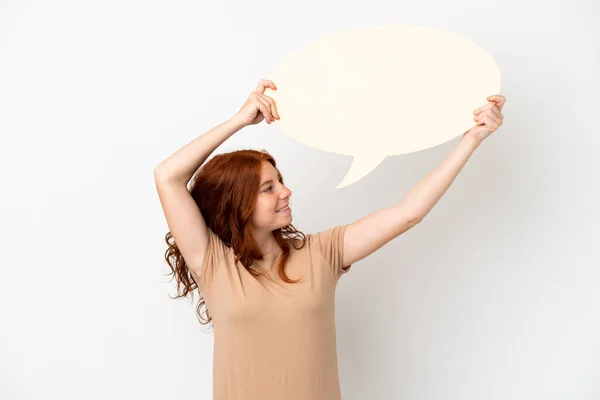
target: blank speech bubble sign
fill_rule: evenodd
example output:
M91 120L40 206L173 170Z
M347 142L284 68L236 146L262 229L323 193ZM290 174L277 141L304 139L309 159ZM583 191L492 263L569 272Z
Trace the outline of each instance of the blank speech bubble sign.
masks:
M409 153L437 146L461 135L475 125L472 111L488 103L487 97L500 92L500 71L493 59L481 46L456 34L431 27L407 25L385 25L347 30L314 41L290 53L272 72L269 77L277 86L277 90L267 89L264 94L274 99L281 118L274 123L287 134L311 147L335 153L354 156L351 167L337 188L342 188L358 181L379 165L387 156Z

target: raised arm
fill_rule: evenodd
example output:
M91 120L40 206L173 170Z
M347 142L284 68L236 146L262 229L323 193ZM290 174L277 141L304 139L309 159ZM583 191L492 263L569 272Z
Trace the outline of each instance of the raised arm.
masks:
M156 167L154 171L154 180L164 214L171 233L187 265L200 274L199 268L202 264L208 237L207 225L195 201L187 188L188 183L194 174L207 159L213 151L232 135L247 125L258 123L266 117L268 122L272 122L273 112L278 117L274 107L268 101L263 103L260 99L266 87L274 87L271 81L261 80L256 90L251 93L241 110L233 117L229 119L185 145ZM205 195L214 195L212 192Z
M399 235L421 222L448 189L468 160L484 139L496 130L503 122L501 110L505 102L504 96L496 95L488 97L489 103L474 111L476 124L473 128L464 134L457 146L443 161L412 188L401 203L377 211L347 226L344 238L344 259L343 266L353 264L369 255Z
M187 185L194 173L220 144L240 129L233 120L228 120L200 136L180 149L154 169L154 178L156 187L165 218L170 231L188 267L200 274L200 270L205 252L208 238L207 225L195 201L189 191Z
M256 89L252 91L242 108L231 118L187 144L158 165L154 171L154 176L161 181L167 180L171 182L182 183L186 185L197 170L206 160L215 149L236 132L246 126L256 124L266 118L267 123L271 123L274 119L279 117L273 100L263 94L267 87L276 89L275 83L268 80L260 80Z

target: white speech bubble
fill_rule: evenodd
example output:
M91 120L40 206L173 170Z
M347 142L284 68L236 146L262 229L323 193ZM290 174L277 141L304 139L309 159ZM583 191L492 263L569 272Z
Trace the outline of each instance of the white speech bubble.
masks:
M481 46L456 34L425 26L399 25L385 25L348 30L316 40L289 54L268 76L277 86L277 90L267 89L264 94L274 99L281 118L274 123L290 136L310 146L326 151L354 156L351 168L337 188L342 188L358 181L376 167L389 155L405 154L433 147L453 139L475 126L473 110L487 103L487 96L499 94L501 79L499 69L493 59Z

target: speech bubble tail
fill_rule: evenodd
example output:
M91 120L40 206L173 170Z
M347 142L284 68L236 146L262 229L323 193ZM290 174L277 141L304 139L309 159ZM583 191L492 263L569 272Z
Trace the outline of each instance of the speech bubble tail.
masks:
M353 161L349 170L346 175L340 183L336 188L337 189L347 186L356 182L361 179L378 166L387 156L378 156L360 156L354 157Z

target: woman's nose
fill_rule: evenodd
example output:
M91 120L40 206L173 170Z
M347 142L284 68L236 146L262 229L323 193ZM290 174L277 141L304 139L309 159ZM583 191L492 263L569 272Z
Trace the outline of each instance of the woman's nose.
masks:
M291 191L289 188L285 187L286 188L279 193L284 195L284 199L286 197L290 197L292 192Z

